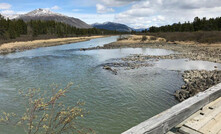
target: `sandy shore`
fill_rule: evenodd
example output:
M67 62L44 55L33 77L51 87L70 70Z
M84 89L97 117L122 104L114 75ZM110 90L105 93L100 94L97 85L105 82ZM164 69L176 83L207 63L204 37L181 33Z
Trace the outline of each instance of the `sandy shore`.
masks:
M43 47L47 47L60 45L73 43L85 41L92 39L104 37L106 36L90 36L88 37L76 37L62 38L50 39L42 40L38 40L22 42L17 42L7 43L0 45L0 54L6 54L18 51L22 51L30 49L38 48Z
M120 59L124 62L122 63L113 62L115 63L109 63L108 65L104 65L104 69L114 72L114 74L117 74L117 70L116 67L125 67L127 71L127 69L135 69L140 67L144 67L151 66L148 62L149 60L170 59L185 59L198 60L209 61L219 63L221 63L221 44L217 43L218 44L204 44L193 42L177 42L179 41L171 42L166 42L166 40L162 38L158 38L149 36L147 36L147 40L142 41L142 36L132 36L127 39L124 39L113 43L107 44L102 47L88 48L91 49L105 49L128 48L141 48L145 47L152 48L158 48L172 50L180 53L163 56L140 55L140 54L128 56ZM196 70L191 70L183 72L183 79L185 83L182 87L175 92L174 95L179 101L182 101L192 96L193 96L199 92L203 91L221 82L221 72L214 67L214 71Z

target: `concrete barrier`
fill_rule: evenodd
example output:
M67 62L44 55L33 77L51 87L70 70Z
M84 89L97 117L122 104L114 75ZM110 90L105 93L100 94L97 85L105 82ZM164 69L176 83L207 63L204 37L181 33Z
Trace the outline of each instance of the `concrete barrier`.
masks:
M163 112L141 123L122 133L123 134L162 134L166 133L171 129L183 121L196 112L209 103L215 100L220 97L221 97L221 83L217 85L210 88L203 92L201 92L194 96L182 102Z

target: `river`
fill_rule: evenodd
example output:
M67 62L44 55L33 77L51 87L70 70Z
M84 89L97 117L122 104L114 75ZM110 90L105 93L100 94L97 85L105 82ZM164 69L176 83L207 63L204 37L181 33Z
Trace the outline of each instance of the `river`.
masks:
M178 103L173 96L174 91L180 88L183 83L182 76L182 71L190 69L207 69L212 70L216 66L221 68L220 64L203 61L190 61L185 59L177 60L160 60L155 62L154 66L146 67L130 70L120 70L117 76L108 71L102 69L101 65L115 59L127 56L131 54L166 55L174 53L173 51L161 49L139 48L130 48L107 50L98 50L80 51L79 48L84 48L100 46L117 40L117 36L94 39L88 41L64 45L58 46L41 48L14 53L0 56L0 110L9 111L13 111L17 113L23 113L22 99L18 99L18 89L39 88L46 91L50 90L49 85L53 83L59 84L63 86L70 82L74 82L74 90L70 91L65 101L68 106L79 100L86 102L85 109L90 112L80 121L82 125L93 129L99 134L118 134L167 109ZM0 126L0 134L23 133L23 131L17 128L13 128L5 126Z

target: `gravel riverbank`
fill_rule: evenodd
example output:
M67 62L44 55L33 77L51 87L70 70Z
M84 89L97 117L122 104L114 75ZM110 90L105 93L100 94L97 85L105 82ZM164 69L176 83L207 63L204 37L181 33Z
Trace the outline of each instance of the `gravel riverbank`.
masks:
M175 92L175 97L180 101L182 101L192 96L193 96L202 91L204 91L209 88L221 82L221 71L219 70L208 71L202 70L191 70L189 71L185 71L183 75L183 79L185 83L180 89Z
M197 60L208 61L217 63L221 63L221 45L205 44L199 44L180 42L181 43L173 42L167 42L163 39L149 40L152 38L148 36L148 40L144 41L140 41L142 37L135 36L137 37L131 37L127 39L121 40L113 43L107 44L101 47L90 48L86 50L97 49L106 49L129 48L152 48L172 50L176 52L175 54L160 56L143 55L137 54L119 59L125 63L114 63L114 64L123 66L127 69L133 69L141 67L149 66L148 61L152 60L167 59L184 59ZM212 71L200 70L192 70L188 71L184 71L183 75L183 79L185 83L181 88L175 92L174 96L180 101L182 101L192 96L193 96L199 92L204 91L209 88L221 82L221 71L217 70ZM118 74L117 73L116 67L109 63L109 65L105 65L104 69L109 68L106 70L114 70L114 74ZM216 67L213 68L216 69Z

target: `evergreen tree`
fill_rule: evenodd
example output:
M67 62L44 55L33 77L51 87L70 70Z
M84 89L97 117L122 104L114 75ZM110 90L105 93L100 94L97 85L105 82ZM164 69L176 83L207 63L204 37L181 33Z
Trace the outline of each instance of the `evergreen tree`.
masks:
M103 30L94 28L88 29L80 29L60 22L52 21L30 20L32 21L26 22L25 22L22 20L13 20L5 19L1 14L0 16L0 39L6 40L9 39L13 39L20 36L21 35L30 35L34 37L36 37L40 35L50 35L60 37L78 36L91 35L110 34L123 34L123 32L111 31L107 30Z
M151 32L185 32L202 31L221 31L221 17L214 18L208 19L205 17L201 19L199 17L195 17L193 22L192 23L188 22L186 22L182 24L179 22L180 23L175 23L171 25L169 25L158 27L150 27L148 31Z
M10 39L15 39L16 37L16 29L15 31L16 27L15 24L11 21L10 20L9 25L8 31Z

